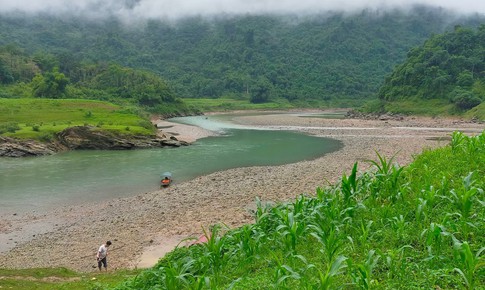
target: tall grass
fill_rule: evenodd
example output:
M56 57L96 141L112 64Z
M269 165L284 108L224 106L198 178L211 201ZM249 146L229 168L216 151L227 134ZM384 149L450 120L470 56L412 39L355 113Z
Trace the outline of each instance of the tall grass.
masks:
M473 137L458 133L453 134L450 145L436 150L426 150L409 165L403 168L378 153L372 171L359 172L357 162L348 176L344 174L340 182L326 188L317 188L314 196L300 195L292 202L269 205L258 202L254 223L222 232L219 226L213 227L206 244L177 249L160 260L156 266L141 273L137 278L126 281L114 289L463 289L485 289L485 283L485 196L484 192L485 180L485 132Z

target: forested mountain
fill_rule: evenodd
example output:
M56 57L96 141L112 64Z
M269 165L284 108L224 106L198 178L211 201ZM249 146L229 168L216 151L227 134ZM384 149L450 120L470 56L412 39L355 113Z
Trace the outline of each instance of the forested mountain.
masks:
M225 96L240 98L251 97L253 102L261 102L273 97L283 97L290 100L299 99L364 98L375 95L385 76L391 72L393 67L404 60L409 49L422 44L432 33L441 33L457 24L475 27L484 19L477 16L460 18L444 10L420 6L406 12L364 10L360 14L346 15L337 12L310 16L242 16L206 18L188 18L169 23L158 20L144 20L134 24L125 24L116 18L97 20L74 16L57 17L46 15L29 16L20 14L0 17L0 45L16 45L27 53L41 58L46 54L55 56L59 63L59 72L74 81L79 67L87 63L94 64L101 62L115 63L127 67L147 69L159 75L170 83L176 95L183 97L209 97L214 98Z
M460 109L467 110L480 104L485 98L485 23L476 29L465 28L458 26L452 31L433 36L421 46L412 49L408 54L407 60L396 67L392 74L386 78L385 82L379 93L380 98L387 101L410 99L446 99L453 103Z

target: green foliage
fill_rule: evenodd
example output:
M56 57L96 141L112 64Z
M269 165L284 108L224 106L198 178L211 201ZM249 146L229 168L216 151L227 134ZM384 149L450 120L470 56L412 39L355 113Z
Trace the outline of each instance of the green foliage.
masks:
M465 113L465 117L469 118L470 119L483 120L481 121L485 120L485 102L482 102L481 104L473 108Z
M16 131L21 129L18 123L16 122L6 122L4 123L0 123L0 134L6 133L7 132L11 133L15 133Z
M6 46L0 47L0 84L8 84L16 82L28 82L36 75L34 74L40 73L40 69L36 64L21 48L16 45L9 44L5 45Z
M270 206L258 200L255 223L221 233L219 225L214 227L206 244L178 248L160 260L156 266L143 272L139 277L120 284L116 289L370 289L405 289L453 289L457 288L478 289L484 284L485 202L484 186L485 132L476 136L468 136L458 132L453 134L450 146L423 152L408 167L399 167L389 158L377 154L377 160L370 162L375 166L374 170L358 174L357 162L348 176L344 174L341 183L325 189L318 188L315 197L300 195L292 202Z
M113 287L124 280L131 278L138 274L141 270L126 270L104 273L78 273L65 268L36 268L32 269L0 269L0 275L2 278L0 281L0 288L8 289L25 290L35 289L40 290L62 289L69 290L84 290L105 289L109 287Z
M225 17L216 17L211 20L199 17L181 19L175 23L152 19L130 27L114 17L94 22L81 17L29 16L28 21L20 15L1 17L0 22L3 30L0 45L16 43L34 56L35 64L46 72L56 65L74 83L82 82L91 72L85 68L86 64L115 63L125 67L150 71L170 81L174 94L181 97L210 98L229 97L237 99L253 99L257 103L275 98L283 98L291 102L304 100L337 101L343 99L352 100L374 97L385 76L391 72L392 68L403 60L410 48L420 44L433 33L441 33L445 27L459 23L466 26L484 21L480 15L454 21L455 17L447 11L422 7L413 7L411 12L375 10L367 10L351 15L344 15L338 12L330 12L305 16L291 16L249 15ZM160 94L136 95L137 100L148 105L159 100ZM128 85L127 92L117 85L118 94L130 92L133 88ZM158 91L154 85L148 92ZM476 67L471 73L479 72ZM462 81L467 82L465 75Z
M139 105L151 107L164 103L175 103L175 97L166 83L159 77L152 73L145 71L132 69L113 64L106 66L102 64L86 68L85 76L81 81L82 86L89 89L102 90L109 92L110 94L119 98L134 99Z
M46 72L42 74L37 74L32 80L32 84L33 94L35 97L56 99L64 96L66 89L67 84L69 83L69 79L62 73L60 73L57 69L53 69L53 71Z
M46 141L50 140L54 134L63 130L69 127L83 125L87 124L93 126L101 124L103 129L115 132L124 132L126 127L130 127L130 134L135 134L150 135L154 133L154 128L148 120L136 114L131 110L109 103L100 101L84 100L40 99L25 99L0 99L0 131L3 135L20 138L31 138Z
M482 24L478 29L465 28L457 25L453 31L435 35L425 42L422 46L414 48L408 53L407 60L395 68L392 74L387 77L379 92L379 99L390 101L417 99L440 99L450 101L460 110L468 110L480 104L485 98L485 93L484 89L485 77L483 73L485 69L485 25Z

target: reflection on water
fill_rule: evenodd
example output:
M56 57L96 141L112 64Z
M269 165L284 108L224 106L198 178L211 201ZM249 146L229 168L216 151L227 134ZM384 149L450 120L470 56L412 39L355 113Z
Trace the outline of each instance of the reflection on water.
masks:
M334 140L309 136L287 131L268 131L244 129L202 117L198 118L189 117L181 120L198 125L202 120L202 127L224 133L220 136L204 138L187 147L123 151L75 151L62 153L51 156L15 159L0 159L0 213L48 209L68 204L122 197L159 189L159 175L167 170L173 173L175 183L191 179L197 176L231 168L259 165L278 165L312 159L339 149L340 143Z

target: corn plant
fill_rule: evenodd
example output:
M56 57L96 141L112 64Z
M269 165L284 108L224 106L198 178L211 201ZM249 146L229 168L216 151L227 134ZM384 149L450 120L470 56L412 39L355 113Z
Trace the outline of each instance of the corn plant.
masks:
M211 284L210 278L205 276L197 276L187 287L187 289L194 290L211 289L215 289L215 285L214 287L213 284Z
M328 262L325 272L318 270L318 284L313 288L325 290L328 289L337 289L341 288L334 284L335 279L337 276L342 274L343 270L347 267L347 263L343 263L348 259L344 256L339 256L329 264Z
M428 201L424 199L420 198L418 198L418 202L417 207L415 213L415 220L418 225L420 223L427 219L427 215L426 213L427 211Z
M370 220L365 223L364 224L364 220L362 220L359 225L355 230L358 234L358 238L357 240L359 241L360 247L364 247L372 236L378 232L372 228L374 221Z
M245 225L233 232L231 236L236 242L238 251L241 255L241 257L246 257L244 258L250 259L259 253L260 249L263 244L263 240L265 237L265 232L259 229L257 225Z
M404 249L412 249L413 247L409 245L405 245L397 249L392 249L388 250L385 256L385 261L387 268L387 276L390 280L396 277L404 277L405 275L406 262L404 258Z
M344 202L345 206L349 206L350 204L351 198L356 194L358 189L357 174L357 167L358 163L356 162L353 167L351 174L347 177L345 173L343 176L341 182L341 190L344 198Z
M380 258L380 255L376 255L375 250L370 250L367 255L366 260L362 263L353 265L350 259L349 261L349 268L353 269L351 276L354 283L358 288L363 289L370 289L373 282L372 277L372 273Z
M432 185L431 185L426 189L422 189L420 195L423 200L425 200L428 205L432 207L435 205L437 198L437 197L439 194L439 190L437 189Z
M390 223L392 228L397 236L403 239L405 230L407 229L410 223L409 222L405 220L404 216L401 213L401 215L393 217L394 218L389 219L389 223Z
M429 260L435 257L432 253L433 247L438 255L442 253L442 247L444 242L444 238L451 236L451 235L442 224L431 223L429 228L425 229L421 234L421 237L425 237L425 244L428 249L428 253L429 255L428 260Z
M450 145L451 145L452 152L455 153L459 150L463 148L465 141L466 143L467 136L462 133L463 132L456 131L452 133L452 137Z
M469 245L466 241L462 242L453 237L455 258L459 260L461 267L453 269L460 274L464 281L467 289L475 289L475 285L478 279L477 275L478 271L485 267L485 260L481 256L482 252L485 251L485 247L483 247L477 251L478 252L474 255Z
M221 226L219 225L215 225L211 227L211 231L209 234L204 228L204 234L207 240L207 242L200 244L200 246L203 252L199 257L199 262L201 266L203 272L209 271L213 273L217 283L219 279L219 274L223 268L227 263L231 255L228 249L228 235L221 236L219 234Z
M162 273L162 278L163 282L162 284L165 289L172 290L180 289L188 287L191 283L191 279L193 279L191 272L196 260L191 259L184 259L180 263L174 262L169 264L159 269Z
M275 269L273 276L273 288L276 289L292 289L288 287L287 288L286 282L288 279L299 280L303 277L297 272L298 271L293 270L291 266L283 264L283 261L273 253L272 252L273 258L273 260L277 263ZM292 258L295 255L291 255Z
M278 217L280 224L276 227L276 231L280 234L283 239L284 243L286 249L295 252L297 243L299 239L300 239L305 235L306 227L305 223L301 219L300 221L301 214L299 213L295 215L293 212L288 211L288 209L275 209L275 213Z
M472 172L463 179L463 183L464 187L463 190L456 191L455 189L451 189L449 197L444 197L449 200L460 213L463 219L466 220L469 218L475 197L478 194L483 194L483 189L473 186L475 180L472 180L473 172Z
M396 202L400 193L399 188L399 179L404 168L400 167L396 164L392 164L395 156L393 156L388 160L377 152L376 153L380 162L378 162L371 160L367 161L373 164L376 169L375 178L376 176L376 183L373 189L373 194L372 194L375 199L379 197L389 199L394 202Z
M319 203L314 206L310 219L312 220L311 223L317 223L321 224L326 223L329 227L334 226L340 226L347 223L350 223L355 210L364 206L360 203L357 203L352 206L345 207L344 203L340 194L338 194L338 189L334 189L331 193L330 191L323 200L319 199Z
M316 224L309 225L312 230L311 235L317 239L317 240L323 247L321 251L326 258L326 263L331 263L338 254L338 252L343 245L345 240L340 233L336 227L332 227L328 228L325 224L321 223Z
M257 197L256 198L256 204L257 208L255 212L255 216L256 224L257 222L260 226L264 226L264 224L269 223L270 223L268 216L271 212L272 208L268 203L262 204L261 200ZM270 224L265 225L269 228L273 226Z

